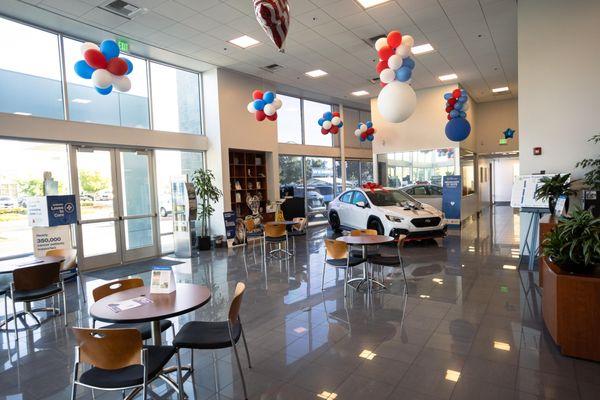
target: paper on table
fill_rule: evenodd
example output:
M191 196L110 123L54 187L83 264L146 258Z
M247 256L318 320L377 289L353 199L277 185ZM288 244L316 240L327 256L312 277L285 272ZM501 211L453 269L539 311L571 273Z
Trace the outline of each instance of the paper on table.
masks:
M142 306L142 305L147 304L153 303L153 301L146 297L141 296L127 300L121 301L122 302L111 303L107 305L113 312L118 313L121 311L127 310Z

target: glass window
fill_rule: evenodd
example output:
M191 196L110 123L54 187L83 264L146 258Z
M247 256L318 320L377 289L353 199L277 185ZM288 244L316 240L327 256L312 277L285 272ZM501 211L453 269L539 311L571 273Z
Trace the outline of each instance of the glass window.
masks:
M329 158L315 157L306 157L305 161L307 201L307 209L309 213L309 222L317 222L326 221L326 208L330 201L333 200L334 195L333 184L334 178L333 159Z
M464 149L460 149L460 159L462 182L462 195L464 196L476 193L475 180L475 172L474 161L475 157L474 153Z
M433 186L429 186L429 193L430 195L441 196L442 194L442 187L431 185Z
M361 161L360 164L360 175L361 173L360 181L361 185L368 182L372 182L374 181L373 172L373 162L371 161Z
M304 144L311 145L325 146L332 147L332 134L323 135L321 132L321 128L317 122L323 115L326 112L332 110L331 105L305 100L303 100L303 105L304 113L303 117L304 125Z
M75 72L73 67L76 62L82 59L80 48L83 42L65 38L63 42L64 46L65 68L69 101L69 119L75 121L97 123L110 125L140 128L149 128L148 96L147 85L147 73L145 60L127 54L122 55L133 63L133 71L128 76L131 81L131 89L125 94L114 89L109 95L100 95L95 89L91 80L79 77Z
M340 200L343 202L347 203L351 203L352 196L353 192L351 191L347 192L345 194L341 196Z
M153 119L154 129L166 131L201 134L200 91L198 74L152 62L150 64Z
M203 158L204 154L200 152L185 152L169 150L155 150L156 174L156 192L157 190L160 223L161 245L161 253L167 253L172 252L174 248L172 210L171 179L186 175L190 181L194 171L203 168L204 164Z
M427 195L427 191L425 187L423 186L417 186L413 188L413 192L409 194L423 196Z
M346 160L346 188L355 188L361 185L360 177L361 179L360 172L360 160Z
M278 131L278 142L283 143L302 144L302 128L300 99L293 97L278 94L278 96L282 101L282 106L278 111L277 127Z
M64 119L58 40L57 35L4 19L0 18L0 48L2 52L0 59L0 112L28 115L58 119Z
M378 162L382 163L387 171L387 174L383 173L382 178L386 182L380 182L382 185L392 187L401 187L413 184L431 184L441 187L443 176L455 174L458 167L456 153L459 149L451 148L445 148L443 149L421 150L398 153L380 154L377 156ZM372 173L372 163L370 167Z
M290 197L297 197L304 198L303 167L302 156L286 156L284 155L279 157L279 173L280 195L281 198Z
M368 204L368 202L366 197L362 192L356 191L355 190L354 195L352 202L353 204L357 204L358 202L362 202L366 204Z
M71 194L67 146L63 144L8 140L0 140L0 256L7 257L33 252L32 231L28 223L26 204L26 198L30 196L40 196L44 194L44 172L51 172L53 180L57 181L58 194Z

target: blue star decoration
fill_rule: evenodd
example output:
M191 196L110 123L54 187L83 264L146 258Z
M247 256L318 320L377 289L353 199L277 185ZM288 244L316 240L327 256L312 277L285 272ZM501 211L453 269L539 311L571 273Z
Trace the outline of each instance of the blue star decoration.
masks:
M515 130L511 129L512 128L508 128L503 132L505 140L506 139L512 139L514 136Z

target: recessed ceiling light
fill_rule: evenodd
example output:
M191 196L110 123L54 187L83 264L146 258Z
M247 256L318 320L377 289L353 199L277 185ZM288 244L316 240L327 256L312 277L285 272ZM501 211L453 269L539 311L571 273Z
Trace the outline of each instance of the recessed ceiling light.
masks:
M18 112L14 112L13 114L18 115L27 116L31 116L32 114L27 112L23 112L17 111Z
M242 48L247 48L255 45L260 43L259 41L253 38L246 35L242 36L228 41L228 42Z
M510 351L511 347L509 343L502 342L498 341L494 341L494 348L499 350L506 351Z
M414 55L417 55L429 52L434 51L434 49L431 44L427 43L425 44L412 47L412 50L411 50Z
M316 70L306 72L305 75L310 76L308 77L316 78L324 76L328 74L328 73L320 69L316 69Z
M457 79L457 75L453 73L454 74L449 74L440 76L437 78L441 81L445 81Z
M351 94L358 97L359 96L364 96L369 94L370 93L364 90L360 90L358 91L352 92Z
M91 100L87 99L77 98L75 98L71 101L74 103L83 104L87 104L91 102Z
M366 9L367 8L371 7L388 2L389 0L358 0L358 1L362 7Z
M504 87L493 88L492 91L494 93L498 93L507 92L509 91L509 87L506 86Z

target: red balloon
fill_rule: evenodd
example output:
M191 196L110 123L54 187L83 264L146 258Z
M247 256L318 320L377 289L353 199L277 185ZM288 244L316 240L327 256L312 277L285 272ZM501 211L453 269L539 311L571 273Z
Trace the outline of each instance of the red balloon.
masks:
M337 134L339 130L339 127L334 125L330 128L330 132L333 134Z
M99 50L95 49L87 49L84 54L84 58L88 65L93 68L98 69L105 69L107 66L107 62L105 57Z
M274 114L269 116L268 114L266 117L267 119L271 121L276 121L277 119L277 113Z
M387 84L383 82L381 82L379 83L382 88L386 86Z
M362 132L360 136L364 141L367 137L368 136L366 132Z
M332 114L335 118L335 116L340 117L340 113L338 112L333 112Z
M321 128L321 132L323 135L327 135L329 132L330 131L324 128Z
M257 121L262 121L266 118L266 114L261 110L257 110L255 114L255 117Z
M451 120L452 118L449 114L447 117L448 120Z
M128 70L128 66L126 62L121 58L115 57L108 62L107 67L106 69L114 75L120 76L125 75L125 74Z
M366 132L367 135L371 135L374 134L375 130L372 126L371 128L368 128Z
M387 41L389 46L394 49L401 45L402 40L402 36L400 32L398 31L391 31L387 36Z
M445 110L447 113L448 113L453 110L453 106L447 106Z
M389 46L383 46L378 52L380 59L386 61L393 55L395 54L395 53L394 49Z
M377 63L376 70L379 75L384 69L390 68L389 67L387 61L381 60Z
M461 90L459 89L455 89L452 93L452 95L454 99L458 99L461 95Z
M263 98L263 92L260 90L254 90L252 94L253 98L253 99L258 100Z
M457 101L457 99L453 97L454 98L450 98L448 101L448 102L452 108L453 108Z

